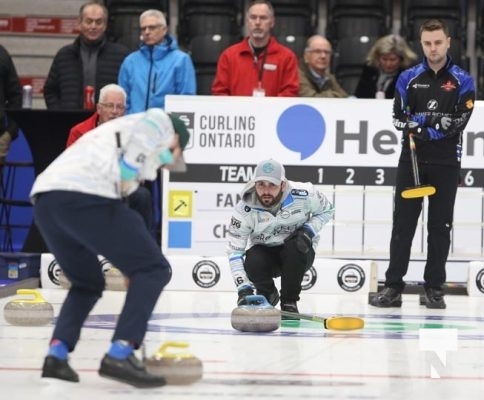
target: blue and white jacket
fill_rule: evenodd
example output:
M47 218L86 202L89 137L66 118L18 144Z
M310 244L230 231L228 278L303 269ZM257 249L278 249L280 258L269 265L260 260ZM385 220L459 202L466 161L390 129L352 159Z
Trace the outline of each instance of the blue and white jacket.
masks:
M194 67L190 56L179 49L176 39L168 34L163 42L154 46L143 45L136 51L127 56L120 67L118 82L125 90L127 94L126 114L130 114L144 111L149 108L165 108L165 96L169 94L196 95L196 80Z
M314 234L312 241L315 252L320 238L319 233L323 226L333 219L334 207L324 194L315 188L311 182L297 182L286 180L284 192L279 204L269 209L261 205L256 196L254 181L250 181L244 188L241 194L241 199L235 207L232 215L228 233L228 240L227 253L232 274L234 281L238 287L250 283L244 269L243 260L246 250L255 245L278 246L283 244L285 239L296 230L304 226Z

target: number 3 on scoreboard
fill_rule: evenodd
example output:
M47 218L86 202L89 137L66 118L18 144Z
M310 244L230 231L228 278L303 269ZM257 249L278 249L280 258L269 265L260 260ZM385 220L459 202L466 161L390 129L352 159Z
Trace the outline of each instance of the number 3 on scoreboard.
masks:
M376 185L380 185L384 184L385 180L385 173L384 169L380 168L377 168L376 171L376 176L375 183Z

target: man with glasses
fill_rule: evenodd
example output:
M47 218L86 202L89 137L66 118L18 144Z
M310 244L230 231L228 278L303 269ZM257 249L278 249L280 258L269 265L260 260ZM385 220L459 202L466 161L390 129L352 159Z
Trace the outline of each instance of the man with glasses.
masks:
M216 76L212 85L212 95L239 96L254 96L258 97L269 96L280 96L289 97L298 96L299 88L297 58L293 51L282 45L272 36L271 31L275 24L274 10L271 3L266 0L255 0L250 3L246 13L246 24L248 37L224 50L218 59Z
M109 42L105 35L108 17L108 12L105 6L96 1L89 1L81 6L79 16L79 29L80 33L73 43L62 47L55 56L47 77L43 91L47 109L80 110L84 108L84 99L86 87L90 86L94 88L94 105L97 101L100 88L110 83L116 83L119 69L123 60L130 52L128 48L121 44Z
M116 84L110 84L105 86L100 90L99 101L96 106L96 112L90 117L71 128L66 145L68 147L75 143L80 137L104 123L114 119L125 115L126 101L126 93L122 87ZM127 197L126 201L130 208L136 211L140 214L149 230L152 230L154 223L152 199L150 191L144 186L141 185Z
M130 54L123 62L119 71L118 84L124 88L127 93L127 114L144 111L153 107L165 108L165 95L172 94L196 95L196 85L195 70L190 56L179 49L177 41L168 31L165 17L160 10L150 9L142 13L139 20L142 44L138 50Z
M310 37L307 41L303 56L299 65L299 81L300 83L299 96L304 97L309 97L344 98L349 96L336 80L335 76L330 73L332 49L331 43L324 37L320 35L315 35Z
M116 84L109 84L100 89L99 101L96 105L96 112L90 117L71 128L67 141L66 147L70 146L78 139L87 132L93 129L103 123L113 119L124 115L126 106L126 93L123 88Z

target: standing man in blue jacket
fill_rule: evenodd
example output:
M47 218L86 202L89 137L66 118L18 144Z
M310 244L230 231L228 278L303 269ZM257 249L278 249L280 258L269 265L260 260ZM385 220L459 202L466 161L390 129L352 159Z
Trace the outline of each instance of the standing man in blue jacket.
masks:
M165 94L175 94L196 95L196 82L194 66L189 55L178 48L177 41L168 31L165 17L161 11L150 9L140 14L140 28L142 43L139 49L131 54L123 61L119 73L118 83L128 93L126 114L140 112L152 107L165 108Z

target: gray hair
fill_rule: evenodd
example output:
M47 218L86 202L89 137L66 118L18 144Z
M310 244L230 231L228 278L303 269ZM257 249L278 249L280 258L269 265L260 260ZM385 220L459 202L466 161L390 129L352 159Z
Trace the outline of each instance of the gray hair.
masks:
M123 87L120 86L116 84L107 84L100 89L99 100L99 102L102 102L108 93L115 92L113 93L118 93L122 95L124 100L124 104L126 104L126 100L127 96L126 92Z
M382 37L377 40L372 47L369 52L366 59L368 65L373 67L378 68L379 64L379 59L381 55L391 54L395 54L402 60L401 65L403 68L407 68L415 63L418 58L417 54L410 48L405 39L398 35L394 34L390 34Z
M140 15L139 20L141 26L141 21L146 17L154 17L158 19L160 24L166 28L167 24L165 16L161 11L154 9L150 9L145 11Z

